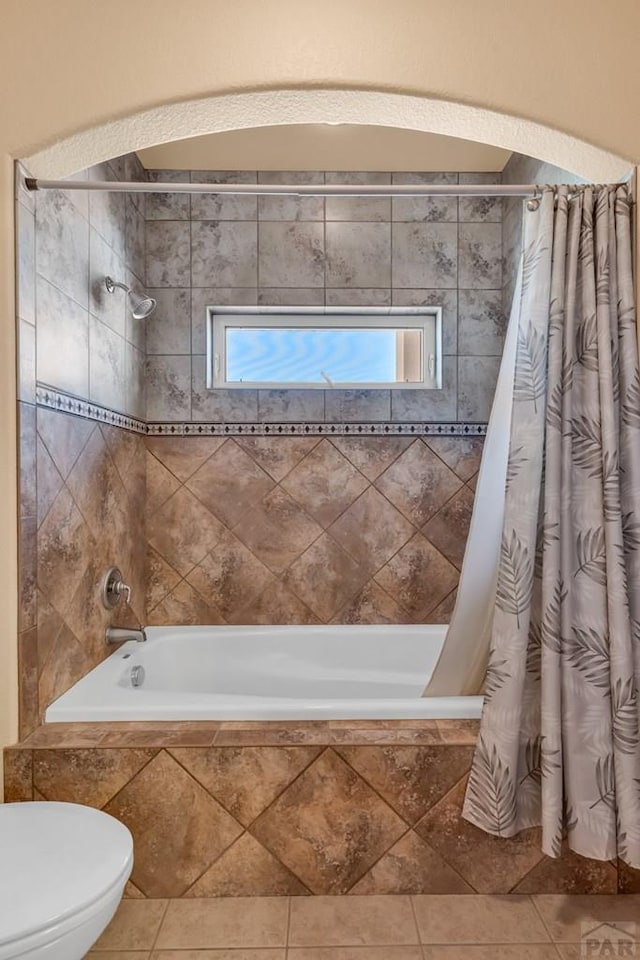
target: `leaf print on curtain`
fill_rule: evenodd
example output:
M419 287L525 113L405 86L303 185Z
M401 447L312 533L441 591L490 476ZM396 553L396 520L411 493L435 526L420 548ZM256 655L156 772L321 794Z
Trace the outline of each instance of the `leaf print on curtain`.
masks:
M640 378L632 271L630 203L626 187L545 188L538 210L525 213L522 291L516 316L518 338L502 544L481 730L466 795L464 817L492 835L510 837L527 827L542 824L543 852L558 858L565 844L578 854L600 860L620 859L640 868Z

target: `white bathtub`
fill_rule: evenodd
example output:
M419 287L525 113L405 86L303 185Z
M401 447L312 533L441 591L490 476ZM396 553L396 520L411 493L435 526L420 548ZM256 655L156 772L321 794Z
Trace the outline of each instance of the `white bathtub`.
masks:
M435 664L446 632L446 625L325 626L148 627L146 643L127 642L47 708L46 722L142 720L258 720L478 718L481 710L482 697L420 697ZM139 686L132 685L132 668L143 667L144 678Z

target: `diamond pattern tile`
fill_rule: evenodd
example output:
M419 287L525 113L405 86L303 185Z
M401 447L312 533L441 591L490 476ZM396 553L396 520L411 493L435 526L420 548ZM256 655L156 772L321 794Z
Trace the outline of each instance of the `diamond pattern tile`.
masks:
M4 802L8 803L29 801L33 799L32 751L21 749L13 749L6 747L3 752L4 794Z
M162 751L128 783L104 810L128 825L134 838L135 858L132 881L148 897L180 897L242 832L241 826L166 752Z
M64 487L56 498L38 532L38 546L37 577L38 585L49 601L60 613L64 613L84 574L90 557L94 554L95 544L92 534L68 490Z
M33 754L33 774L34 786L47 800L80 803L90 806L101 808L129 782L158 752L154 749L113 749L35 750Z
M512 892L520 894L590 894L597 895L617 893L618 873L615 865L609 862L596 861L579 855L565 848L561 858L544 857L516 886Z
M618 893L623 894L640 894L640 869L635 869L626 864L622 861L618 859Z
M150 609L147 615L147 622L149 626L156 625L179 624L192 625L213 625L227 623L222 614L212 602L207 602L194 588L191 584L183 580L163 598L160 602Z
M429 611L428 615L425 617L424 622L434 624L448 624L451 620L455 607L457 596L457 589L454 589L435 607Z
M513 838L500 838L489 835L462 818L461 812L466 786L465 777L418 822L415 828L416 832L451 865L477 893L508 893L544 858L540 847L540 831L536 829L525 830Z
M226 620L242 623L244 611L254 598L269 584L271 577L268 570L256 556L247 549L235 535L228 530L223 530L214 549L188 574L187 581L206 602L213 604L221 613Z
M225 439L220 437L148 437L147 442L147 447L151 454L171 472L180 482L184 483L225 443Z
M420 620L448 621L457 580L446 575L448 567L435 561L450 552L453 565L463 546L463 507L471 495L448 466L421 441L405 437L263 437L169 437L149 438L147 475L148 497L148 622L202 623L210 607L212 622L251 623L399 623ZM438 574L435 581L418 582L427 564L417 541L408 549L417 532L414 523L433 507L449 484L454 489L449 512L457 507L455 532L435 510L433 530L443 549L432 551L430 569ZM458 470L467 476L477 452L470 438L470 450L457 461L454 448L441 450ZM446 483L434 493L423 484ZM377 480L384 494L372 484Z
M118 428L102 424L100 429L115 466L123 483L128 490L135 493L135 484L141 479L136 475L141 468L144 472L143 462L146 457L146 449L144 440L140 437Z
M261 814L269 805L321 752L321 748L313 746L294 747L266 747L174 748L170 752L199 782L219 802L243 825L247 826Z
M329 534L335 540L355 559L372 573L384 565L410 538L414 532L412 524L383 496L374 487L370 487L329 529Z
M177 586L181 578L179 573L172 568L157 551L148 544L146 560L147 580L147 589L146 602L148 611L152 609Z
M461 569L473 510L474 494L466 485L460 489L422 529L423 534L444 556L460 570Z
M404 822L333 750L327 749L271 806L252 826L250 832L315 894L335 894L347 892L406 829Z
M475 892L440 855L414 832L409 831L378 861L352 889L353 895L444 894L470 894Z
M346 624L361 624L365 623L376 624L386 623L393 624L399 624L412 621L406 611L372 579L358 595L335 615L332 622Z
M62 478L66 479L78 457L92 434L98 429L95 423L81 418L59 413L55 411L39 407L37 411L37 431Z
M38 524L42 522L63 486L63 480L42 440L37 436L36 443L36 478L37 500L37 512Z
M184 577L197 564L201 562L207 554L220 540L224 532L224 528L220 523L189 490L181 486L166 502L159 510L148 519L147 529L149 544L175 569Z
M427 617L430 611L458 585L458 570L421 534L416 534L374 577L382 588L395 597L415 621L420 621Z
M180 482L151 452L147 451L146 458L146 509L148 517L152 517L155 513L180 487Z
M323 622L327 622L350 600L359 592L368 578L368 572L348 554L332 539L324 533L290 568L285 577L285 583Z
M335 748L340 756L347 762L412 826L467 773L470 767L474 748L470 746L449 747L444 750L438 746L405 746L401 747L367 746L346 746Z
M125 525L126 491L103 438L101 431L97 429L93 433L75 463L67 479L67 486L94 536L98 539L109 523L122 531ZM118 547L126 541L123 536Z
M296 558L322 534L322 528L285 491L278 487L266 496L234 529L235 535L275 574L282 574Z
M41 666L38 687L38 698L41 709L45 708L67 690L83 676L87 674L95 664L91 658L85 644L81 643L68 626L64 622L53 642L51 650L47 659Z
M111 612L105 609L101 601L100 591L96 587L104 573L104 568L99 558L90 558L86 571L70 601L65 614L66 623L90 657L93 662L99 662L105 653L104 631L113 618Z
M462 485L460 479L420 440L416 440L376 481L376 486L413 524L422 525L437 512Z
M279 437L275 439L268 437L239 437L234 440L255 462L277 482L282 481L290 472L320 441L318 437Z
M216 516L227 525L232 526L239 522L250 508L264 497L274 487L274 481L251 457L246 454L234 440L228 439L196 472L187 482L188 489Z
M136 735L146 747L115 746L129 725L101 745L95 725L54 725L33 735L31 749L5 750L6 801L37 799L78 802L104 809L126 822L134 834L137 867L127 897L269 897L348 893L368 898L393 894L565 894L608 894L635 890L638 872L620 865L587 860L565 849L560 859L547 858L540 849L539 830L529 830L512 839L490 837L462 819L461 810L473 745L448 729L452 722L437 725L452 742L402 741L381 743L345 739L342 746L325 747L328 738L349 730L343 724L315 725L311 740L300 725L276 724L284 738L259 723L228 724L228 734L247 734L250 739L225 746L205 747L197 732L181 733L174 723L167 736L173 747L151 746L151 736L158 738L158 726ZM396 722L383 730L371 722L353 733L378 735L412 732ZM426 812L413 827L408 826L426 806Z
M26 736L34 731L39 723L39 695L37 650L37 627L33 626L19 633L17 639L18 671L19 682L18 691L18 716L20 728L20 736Z
M427 437L424 441L431 450L453 470L460 479L466 482L476 474L480 466L485 437Z
M252 602L245 605L244 610L248 623L269 625L274 624L289 624L293 625L320 624L320 620L284 583L274 577L261 593L256 595Z
M325 528L331 523L368 487L368 481L339 451L329 440L323 439L283 481L284 488L300 505Z
M186 897L212 897L295 896L306 895L310 892L303 884L249 833L245 833L223 853L186 893Z
M396 459L408 448L413 441L409 438L391 436L393 437L333 437L330 442L370 481L374 481Z
M57 636L65 621L46 598L42 591L37 591L37 638L39 670L40 673L50 654Z

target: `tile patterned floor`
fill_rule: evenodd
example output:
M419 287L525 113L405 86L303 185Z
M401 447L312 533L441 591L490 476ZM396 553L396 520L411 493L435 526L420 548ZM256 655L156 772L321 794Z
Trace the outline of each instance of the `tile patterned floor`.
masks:
M179 900L124 900L115 918L86 960L98 960L577 960L582 956L631 956L640 955L640 895L616 896L579 896L551 895L529 896L436 895L432 896L371 896L231 898ZM582 930L615 923L636 923L636 943L630 942L622 953L587 952L581 940Z

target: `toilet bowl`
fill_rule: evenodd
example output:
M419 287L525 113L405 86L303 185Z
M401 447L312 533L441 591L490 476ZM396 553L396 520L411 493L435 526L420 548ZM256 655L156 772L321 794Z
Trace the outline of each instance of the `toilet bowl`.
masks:
M75 804L52 802L26 802L0 805L0 960L81 960L99 937L115 913L133 865L133 842L130 832L123 824L101 811Z

